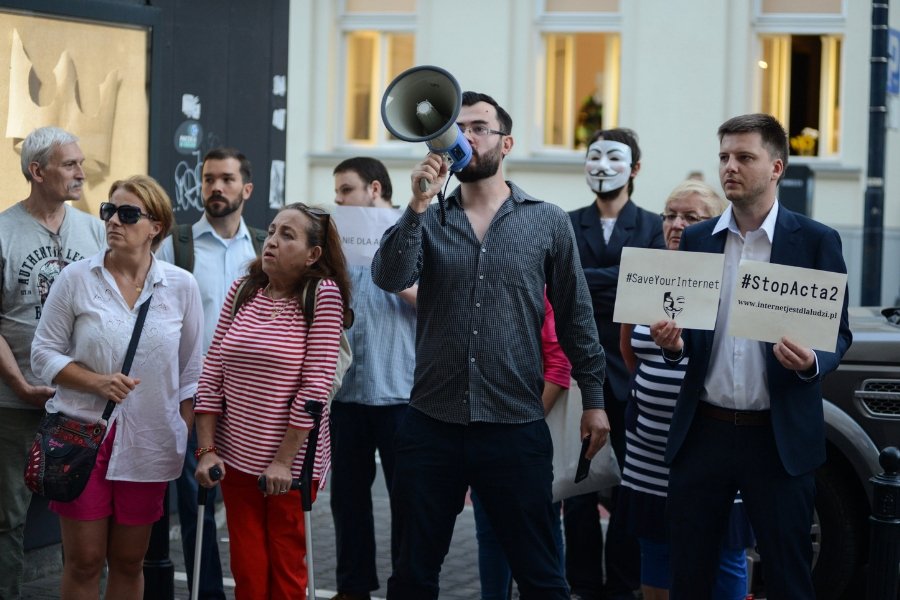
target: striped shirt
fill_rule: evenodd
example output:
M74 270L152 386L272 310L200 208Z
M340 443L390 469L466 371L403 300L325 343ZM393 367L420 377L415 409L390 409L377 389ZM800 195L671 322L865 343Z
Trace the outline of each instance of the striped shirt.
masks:
M622 477L622 485L640 492L665 497L667 493L669 469L664 460L669 430L676 403L688 363L687 357L676 365L665 363L657 345L653 342L647 326L635 325L630 343L639 362L634 380L631 401L635 402L636 420L626 423L626 454Z
M313 474L313 478L323 482L330 465L330 435L327 397L331 387L338 357L343 307L339 290L332 280L323 280L317 291L316 314L311 327L307 328L302 309L294 299L272 300L260 292L252 299L247 301L233 319L230 314L239 280L230 286L201 374L195 412L222 415L217 424L215 442L221 457L227 465L249 474L261 474L273 460L288 427L311 430L313 419L305 409L306 400L318 400L326 406L322 416ZM305 441L292 466L292 477L300 476L306 445Z
M398 222L385 233L372 265L373 281L387 291L398 292L418 281L416 360L411 406L431 417L449 423L485 422L515 424L543 419L541 333L544 316L544 286L555 313L559 342L573 365L573 375L583 392L583 408L603 408L604 353L599 343L590 296L580 264L570 219L560 207L530 197L509 181L512 193L497 211L481 242L476 236L460 202L460 187L447 198L446 226L441 226L438 206L434 204L420 215L408 207Z

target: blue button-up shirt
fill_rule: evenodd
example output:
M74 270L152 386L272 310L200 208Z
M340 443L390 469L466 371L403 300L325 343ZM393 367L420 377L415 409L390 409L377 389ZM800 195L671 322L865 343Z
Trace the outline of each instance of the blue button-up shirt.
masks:
M559 341L573 365L573 375L582 390L584 408L603 408L604 353L599 343L590 296L581 266L569 217L560 207L532 198L508 181L512 193L495 215L482 241L478 240L461 205L459 187L447 199L446 226L441 226L438 206L433 204L422 215L408 208L394 227L386 231L372 266L373 280L383 289L396 292L418 281L416 367L411 406L440 421L462 424L471 422L522 423L543 419L541 333L544 316L544 286L554 310Z
M204 317L203 348L204 354L211 342L224 300L231 285L238 278L246 274L250 262L257 257L251 236L244 220L242 219L237 233L233 238L224 239L219 236L208 221L205 214L192 227L194 254L194 274L201 292ZM174 264L174 253L172 236L168 236L162 243L156 253L158 259Z
M355 315L354 323L347 333L353 353L353 360L334 401L379 406L402 404L409 401L415 363L415 343L416 309L396 295L384 291L375 285L368 266L349 266L353 293L351 305Z

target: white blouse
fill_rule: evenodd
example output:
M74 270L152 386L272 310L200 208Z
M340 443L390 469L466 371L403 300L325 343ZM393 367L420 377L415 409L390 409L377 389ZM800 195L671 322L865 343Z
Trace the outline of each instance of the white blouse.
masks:
M33 372L49 386L61 370L74 360L97 374L120 372L140 306L152 293L152 298L129 376L141 381L113 411L109 424L116 423L116 434L106 479L147 482L173 480L181 473L188 431L179 411L180 402L195 395L201 367L203 317L200 293L195 280L187 271L153 258L145 285L133 309L124 301L111 273L103 266L105 250L92 257L72 264L63 269L51 289L35 334L31 357ZM57 386L56 394L46 403L46 410L86 420L99 419L107 402L94 394Z

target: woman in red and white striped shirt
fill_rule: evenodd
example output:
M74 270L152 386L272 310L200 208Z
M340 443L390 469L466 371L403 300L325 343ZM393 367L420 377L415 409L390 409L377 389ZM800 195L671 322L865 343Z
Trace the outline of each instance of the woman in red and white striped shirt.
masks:
M224 472L221 480L231 542L231 569L236 583L235 596L238 600L301 597L306 587L305 541L299 492L288 490L292 478L300 478L308 435L315 423L305 404L309 401L320 402L323 408L313 470L312 494L324 480L330 464L330 438L327 402L338 358L341 329L349 312L350 283L338 233L326 212L296 202L280 210L269 228L262 255L251 264L247 277L234 282L227 296L202 370L195 407L198 437L198 481L207 488L217 483L209 479L209 469L216 465ZM304 288L317 297L314 303L303 301ZM256 487L260 476L266 476L265 495ZM304 314L304 306L315 306L312 318Z

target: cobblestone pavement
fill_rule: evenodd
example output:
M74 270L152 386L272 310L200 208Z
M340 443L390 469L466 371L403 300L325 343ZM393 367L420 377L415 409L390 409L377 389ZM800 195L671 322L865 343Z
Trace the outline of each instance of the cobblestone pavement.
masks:
M473 600L478 598L480 589L478 578L474 521L471 507L468 503L457 519L451 548L442 568L440 598L450 600ZM335 550L334 529L330 509L329 495L326 488L319 496L314 505L312 514L315 576L317 589L316 600L328 600L336 593L335 576ZM376 492L373 504L376 515L376 538L378 553L377 567L381 588L372 594L373 599L383 599L390 570L389 550L389 507L387 497ZM178 530L177 514L171 515L170 556L175 566L175 600L188 600L189 592ZM22 600L50 600L59 598L60 576L58 570L26 584L23 590ZM229 600L233 599L233 582L230 577L227 530L224 524L224 511L221 507L217 516L219 524L219 546L226 579L226 594ZM375 488L383 491L383 485L376 481Z

